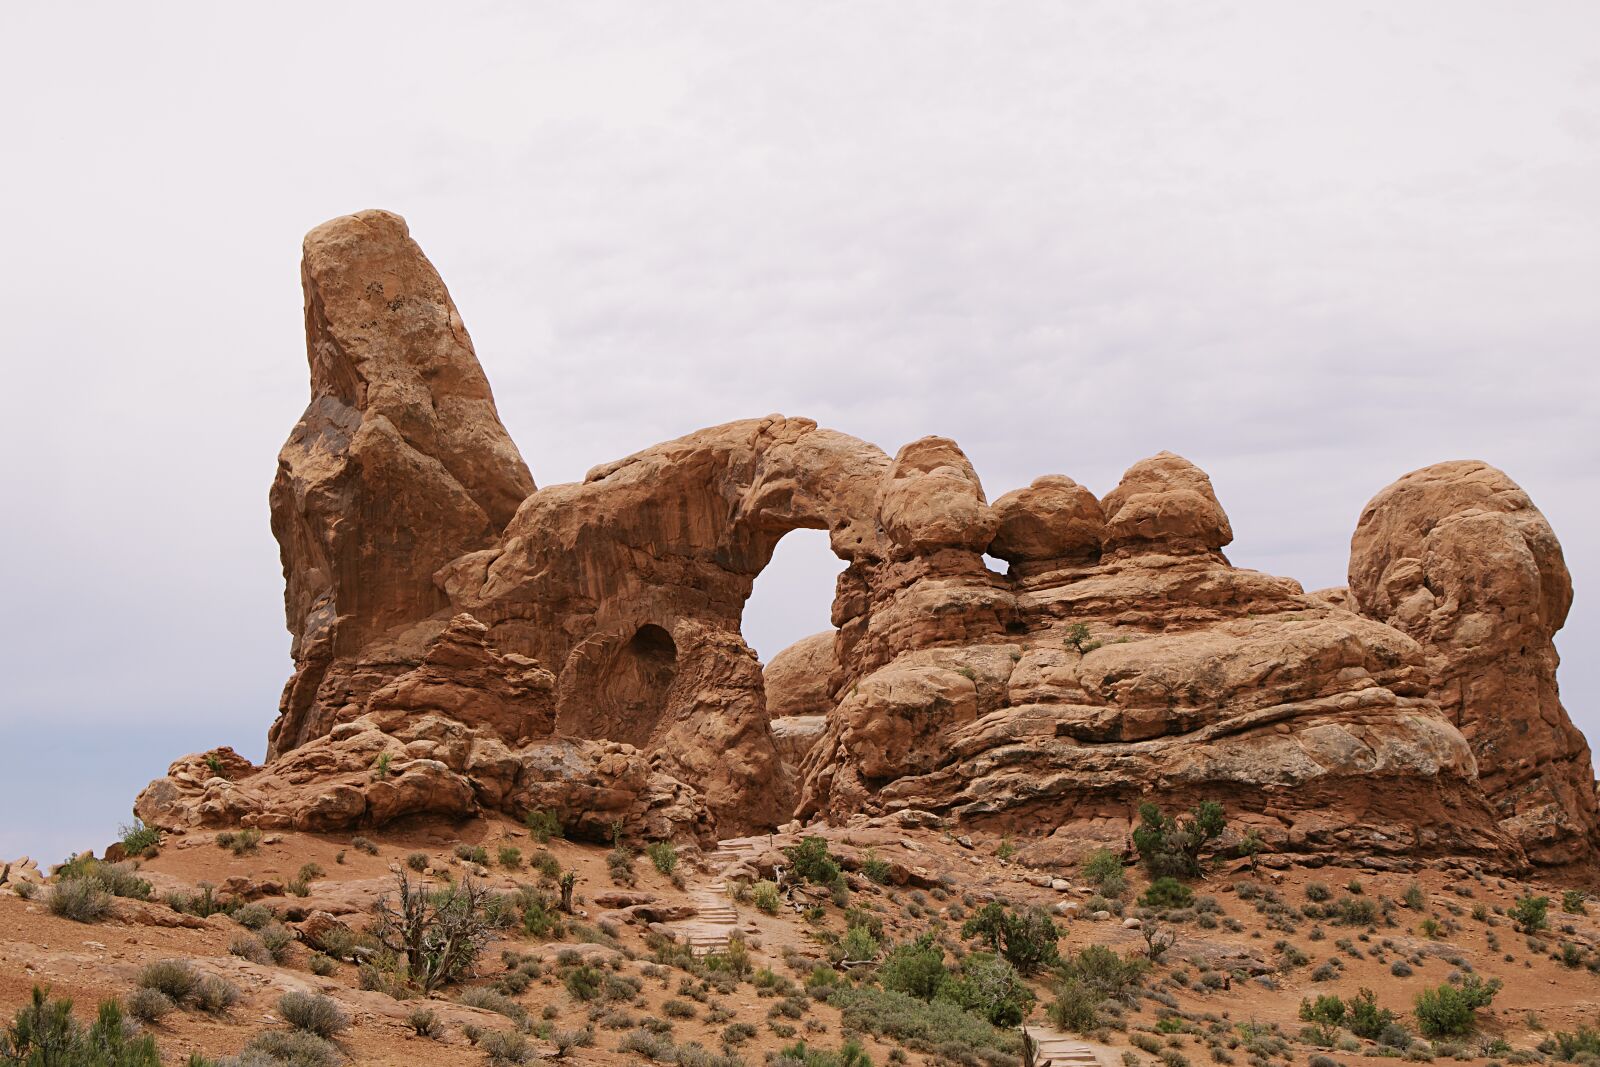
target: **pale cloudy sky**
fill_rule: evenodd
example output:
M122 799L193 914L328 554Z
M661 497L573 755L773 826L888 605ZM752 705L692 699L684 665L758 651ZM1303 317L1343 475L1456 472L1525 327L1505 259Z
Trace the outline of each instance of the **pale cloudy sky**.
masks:
M0 622L0 858L104 846L138 789L177 755L225 742L258 759L289 662L266 498L277 450L306 401L297 264L299 236L324 218L369 206L400 211L453 289L512 432L541 485L578 478L590 466L704 425L776 411L807 416L893 449L928 432L956 437L996 496L1045 472L1067 473L1103 494L1136 458L1170 448L1208 469L1238 533L1231 558L1317 586L1343 583L1349 537L1363 502L1401 473L1444 458L1479 457L1503 467L1533 495L1562 538L1579 596L1561 644L1565 703L1590 735L1600 735L1600 368L1600 8L1585 2L805 3L12 4L0 64L0 286L8 408L0 426L1 544L8 609ZM793 534L758 585L746 631L763 655L825 624L834 569L822 538Z

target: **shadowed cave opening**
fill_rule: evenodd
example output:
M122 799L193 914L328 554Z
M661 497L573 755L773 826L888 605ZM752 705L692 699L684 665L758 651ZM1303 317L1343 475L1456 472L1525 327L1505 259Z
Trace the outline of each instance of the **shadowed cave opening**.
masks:
M644 746L660 721L677 674L677 649L671 634L659 625L647 624L640 627L618 651L597 684L593 708L604 711L603 730L596 734L611 740Z

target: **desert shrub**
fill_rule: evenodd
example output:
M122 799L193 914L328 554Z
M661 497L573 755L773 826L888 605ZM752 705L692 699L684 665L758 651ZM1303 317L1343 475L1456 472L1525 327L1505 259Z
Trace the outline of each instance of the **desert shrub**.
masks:
M1305 887L1305 894L1308 900L1319 903L1328 901L1331 897L1331 890L1326 884L1320 881L1309 881Z
M556 813L535 809L529 811L525 817L524 822L534 839L541 844L547 844L553 838L563 837L563 828L560 820Z
M408 855L406 859L406 863L409 868L414 871L420 873L424 872L430 864L430 859L426 852L413 852Z
M852 1040L847 1040L836 1053L808 1046L804 1040L783 1048L775 1057L769 1056L768 1067L871 1067L872 1062L860 1044Z
M1548 1051L1561 1060L1567 1062L1576 1062L1580 1056L1591 1057L1600 1057L1600 1031L1580 1024L1576 1032L1556 1031L1547 1043L1540 1045L1541 1051Z
M161 842L161 833L157 828L148 826L136 817L131 824L120 826L120 841L127 856L134 857L143 856L156 850Z
M289 1031L265 1031L254 1036L245 1046L238 1060L239 1067L334 1067L343 1061L343 1056L332 1043L312 1033L293 1030Z
M136 988L127 998L126 1007L129 1015L141 1022L148 1024L155 1024L177 1007L172 999L157 989L145 988Z
M372 928L373 936L404 966L404 977L427 992L456 979L474 963L490 935L491 927L485 906L490 893L469 878L435 891L413 886L404 872L397 875L397 894L392 898L386 895L375 906L376 920Z
M1331 908L1330 920L1341 925L1371 925L1376 922L1378 915L1377 905L1369 898L1354 896L1346 896L1339 899Z
M1310 1024L1303 1033L1309 1043L1322 1047L1332 1047L1336 1041L1338 1029L1345 1019L1347 1008L1342 999L1335 995L1319 995L1315 1000L1303 999L1300 1004L1298 1014L1300 1019Z
M351 1021L335 1001L325 995L290 992L281 996L278 1001L278 1009L285 1022L295 1029L313 1034L322 1038L329 1038L349 1027Z
M1348 1016L1346 1023L1348 1027L1356 1036L1377 1041L1387 1028L1396 1022L1395 1012L1378 1007L1374 993L1370 989L1362 988L1348 1003Z
M488 866L489 858L487 848L482 845L473 845L462 842L455 845L453 852L456 857L464 862L472 863L481 866Z
M977 938L985 942L995 954L1002 956L1023 974L1032 974L1042 966L1054 964L1058 958L1057 944L1060 932L1043 908L1031 907L1019 913L1010 911L998 902L992 900L965 922L960 932L964 938Z
M1547 914L1551 898L1540 895L1519 896L1506 912L1520 932L1531 935L1545 929L1548 924Z
M45 901L51 914L83 923L98 922L109 913L111 905L111 895L102 888L99 882L88 879L73 879L59 882L51 886Z
M776 914L779 909L781 901L778 889L775 883L767 880L759 880L751 887L751 898L758 909L767 914Z
M1153 881L1139 899L1141 906L1156 909L1168 909L1189 907L1193 900L1193 892L1189 887L1171 876L1163 876Z
M210 1014L225 1014L240 998L240 990L230 982L217 976L208 975L201 978L195 988L194 995L194 1002L199 1009Z
M228 945L228 953L260 965L267 965L273 962L271 955L258 938L249 933L239 932L232 937Z
M881 989L840 985L830 992L829 999L840 1011L844 1029L891 1039L916 1051L935 1053L958 1062L972 1062L990 1051L1007 1054L1007 1061L1018 1049L1021 1041L1015 1032L998 1029L954 1003L939 999L925 1002L905 994Z
M1088 945L1075 954L1070 954L1061 961L1060 970L1065 979L1076 980L1087 986L1104 999L1131 1003L1139 991L1147 965L1145 961L1134 957L1122 957L1103 945Z
M86 1033L73 1016L71 999L50 999L42 988L34 985L30 1003L15 1014L11 1024L0 1031L0 1062L38 1067L160 1067L159 1053L152 1038L135 1036L133 1027L115 1000L101 1002L96 1020Z
M312 954L308 961L308 967L312 973L322 977L328 977L337 972L337 962L328 955L318 952Z
M257 933L258 938L271 958L272 962L281 963L286 959L295 939L293 932L277 921L272 921L261 928Z
M249 903L241 906L232 913L233 920L250 930L258 930L271 922L275 921L275 915L271 909L259 903Z
M519 1064L527 1063L533 1056L533 1051L526 1037L518 1031L510 1030L484 1033L478 1042L478 1047L488 1055L490 1064L496 1065Z
M217 846L232 852L236 857L253 853L257 850L261 837L261 832L251 827L236 831L224 831L217 834L214 840Z
M797 876L802 879L819 885L830 886L842 880L842 871L836 858L829 852L826 839L819 836L807 836L802 838L799 844L785 848L784 852Z
M153 989L165 995L175 1004L182 1004L193 999L202 977L186 961L173 959L154 962L145 966L136 977L136 986L143 989Z
M366 854L376 856L379 852L378 846L368 838L359 835L352 838L350 843L352 847Z
M418 1006L409 1012L406 1019L406 1023L417 1036L437 1039L443 1035L444 1027L434 1010Z
M1053 1024L1060 1030L1082 1034L1096 1029L1099 1024L1098 1008L1105 1000L1099 993L1084 983L1074 978L1067 978L1057 985L1055 998L1049 1006L1048 1014Z
M670 1018L690 1019L696 1016L697 1012L693 1004L677 998L672 998L664 1002L661 1009L663 1013Z
M1416 996L1413 1013L1420 1031L1426 1036L1431 1038L1465 1035L1476 1028L1476 1010L1490 1004L1501 986L1499 978L1485 982L1476 975L1468 975L1459 985L1443 984L1435 988L1422 990Z
M1180 819L1162 813L1155 804L1145 803L1139 807L1140 825L1133 832L1134 845L1149 873L1155 877L1169 876L1185 878L1198 876L1201 872L1200 856L1209 844L1224 833L1226 826L1223 808L1214 801L1206 801L1196 806L1187 817Z
M646 854L659 873L670 877L676 869L678 862L678 857L676 849L670 842L659 841L650 843L645 850Z
M892 874L892 865L887 861L883 859L874 851L868 850L863 859L861 867L862 873L871 881L879 885L885 885L890 881Z
M599 995L602 983L602 974L592 966L586 964L574 968L566 973L563 979L564 984L568 992L574 999L585 1002L595 1000Z
M636 884L635 855L631 848L619 840L607 854L606 859L608 872L614 884L630 887Z
M897 945L887 953L877 972L878 981L884 989L905 994L929 1002L937 995L948 977L948 972L944 964L944 952L931 934L925 934L915 940Z
M110 895L145 900L150 899L152 888L150 883L138 877L134 865L127 863L109 863L96 859L88 852L57 867L54 872L58 884L69 882L81 882L94 885Z
M1562 911L1571 914L1586 914L1586 908L1587 892L1577 889L1563 890L1562 897Z
M1081 872L1086 880L1097 889L1100 895L1110 898L1121 897L1126 891L1126 879L1121 856L1109 849L1102 848L1094 851L1082 865Z
M1005 960L984 952L972 952L963 957L960 975L943 980L937 993L940 998L949 1000L978 1015L997 1027L1013 1027L1019 1025L1031 1009L1036 998L1017 970Z
M1411 882L1402 896L1402 901L1409 910L1421 911L1426 905L1426 899L1419 883Z

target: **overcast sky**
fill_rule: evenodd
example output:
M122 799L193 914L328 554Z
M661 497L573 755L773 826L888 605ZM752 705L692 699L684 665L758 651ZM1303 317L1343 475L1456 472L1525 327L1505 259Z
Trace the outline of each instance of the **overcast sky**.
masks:
M1320 586L1343 584L1350 536L1363 503L1400 474L1434 461L1472 456L1499 465L1527 489L1561 536L1578 594L1561 646L1563 697L1577 723L1600 736L1600 368L1600 9L1592 3L1033 3L415 4L12 4L0 64L0 297L8 404L0 426L5 604L0 621L0 858L104 846L141 786L179 755L225 742L258 759L290 662L266 498L277 451L307 399L297 261L301 234L325 218L371 206L399 211L452 288L512 433L541 485L579 478L588 467L705 425L773 412L808 416L893 450L929 432L958 439L995 497L1044 473L1066 473L1103 494L1137 458L1171 448L1208 470L1237 531L1232 560ZM763 656L825 625L835 562L821 534L787 538L751 602L746 632Z

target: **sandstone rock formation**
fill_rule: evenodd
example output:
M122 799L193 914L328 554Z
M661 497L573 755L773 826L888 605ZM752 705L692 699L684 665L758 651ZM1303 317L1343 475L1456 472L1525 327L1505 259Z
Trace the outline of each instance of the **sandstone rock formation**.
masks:
M1474 854L1508 864L1584 865L1594 858L1597 820L1585 749L1556 700L1551 643L1571 594L1550 529L1509 481L1465 470L1394 487L1367 509L1353 547L1351 590L1307 594L1293 581L1233 567L1222 553L1233 531L1205 473L1170 452L1137 462L1104 498L1057 474L989 502L977 473L954 440L924 437L895 454L803 419L775 415L707 428L591 470L581 483L535 487L503 428L449 295L396 216L370 211L323 225L307 237L305 277L313 401L284 450L272 495L296 665L263 769L187 758L140 797L139 813L157 826L242 822L329 830L416 814L551 808L590 834L619 819L638 836L723 837L801 819L938 819L1020 833L1040 858L1123 841L1136 804L1151 797L1171 806L1214 797L1277 848L1385 855ZM739 633L743 605L779 539L794 528L824 529L841 560L832 627L762 666ZM985 567L985 552L1010 562L1004 576Z
M1503 473L1477 460L1440 463L1408 474L1378 494L1364 509L1352 541L1349 591L1357 609L1410 635L1423 647L1435 697L1447 717L1464 733L1476 757L1482 787L1499 813L1504 828L1538 864L1563 865L1600 848L1600 827L1590 749L1561 706L1556 683L1557 654L1552 639L1565 620L1572 598L1571 582L1555 532L1523 491Z

